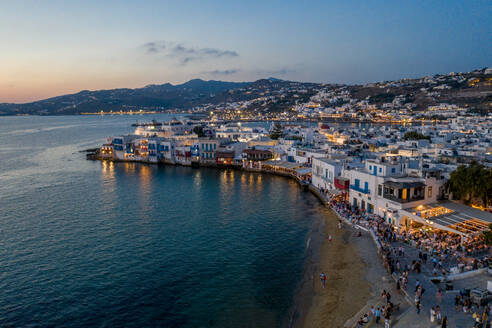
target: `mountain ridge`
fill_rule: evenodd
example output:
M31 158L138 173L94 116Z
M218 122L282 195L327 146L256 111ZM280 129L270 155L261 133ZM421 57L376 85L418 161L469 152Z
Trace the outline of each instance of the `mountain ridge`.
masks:
M185 107L191 104L197 103L197 100L209 98L215 94L249 85L254 82L232 82L212 80L193 79L186 82L174 85L170 83L158 84L152 84L139 88L122 88L95 90L82 90L76 93L61 95L31 102L18 104L14 103L0 103L0 115L13 115L26 114L49 115L80 114L86 112L96 112L102 110L127 110L141 108L148 108L162 110L173 108Z

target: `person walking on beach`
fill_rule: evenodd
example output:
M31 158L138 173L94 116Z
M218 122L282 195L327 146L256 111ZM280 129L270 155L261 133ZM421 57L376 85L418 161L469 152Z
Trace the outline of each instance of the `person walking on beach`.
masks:
M436 299L438 304L441 304L442 298L442 291L443 290L439 289L438 290L436 293Z
M437 305L436 308L436 316L435 314L436 318L435 318L437 322L437 323L441 323L442 321L442 315L441 310L439 305Z
M441 326L441 328L447 328L447 316L445 316L442 321Z
M328 241L331 242L332 240L332 235L329 235L328 237Z
M417 295L416 294L414 301L415 299L415 303L417 314L420 314L421 305L421 301L419 296Z
M390 314L388 313L386 313L385 318L385 328L390 328Z
M378 307L375 312L376 322L376 324L378 324L380 320L381 316L381 312L379 307Z
M320 278L323 288L325 288L326 282L327 279L325 274L324 273L323 271L320 275Z

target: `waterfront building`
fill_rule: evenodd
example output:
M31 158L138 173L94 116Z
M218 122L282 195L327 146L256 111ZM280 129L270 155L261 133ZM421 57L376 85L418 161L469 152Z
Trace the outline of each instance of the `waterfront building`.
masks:
M234 150L230 150L225 148L226 147L222 147L217 150L215 154L216 159L216 163L219 165L232 165L235 163L234 158L235 160L235 155Z
M327 153L325 150L319 148L304 146L293 146L287 150L288 160L298 163L309 165L311 165L313 158L321 158L326 157Z
M134 134L145 137L157 137L170 138L174 136L192 134L195 127L201 123L190 120L180 120L175 119L165 122L159 122L153 121L150 123L136 124L136 128Z
M243 150L242 155L243 153L243 159L245 159L249 161L262 161L270 159L274 156L271 150L264 149L260 149L253 147L254 148L250 148Z
M198 142L199 147L200 161L200 162L208 164L212 164L216 163L216 158L215 153L220 144L220 143L219 139L211 138L200 138Z
M259 127L249 127L241 126L241 123L228 123L230 124L222 125L214 131L217 138L229 139L235 141L246 142L259 139L260 138L268 136L268 132L266 129Z
M366 160L364 168L347 170L346 174L350 179L350 185L349 200L351 205L367 212L378 214L391 224L398 225L404 224L402 220L401 210L431 203L435 203L442 192L442 187L445 181L439 170L427 170L419 167L415 168L415 164L401 156L385 154L376 159Z
M253 148L244 149L242 152L242 163L244 168L255 168L262 169L262 162L273 158L273 152L269 149L253 147Z
M340 177L343 169L343 161L334 160L327 158L313 158L312 163L312 184L319 189L330 190L335 189L335 178Z

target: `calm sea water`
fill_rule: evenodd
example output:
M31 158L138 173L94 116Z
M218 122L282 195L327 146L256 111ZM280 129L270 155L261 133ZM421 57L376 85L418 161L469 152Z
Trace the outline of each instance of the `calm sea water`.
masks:
M326 212L310 193L302 192L295 183L284 178L236 171L87 161L81 150L102 144L107 136L131 132L135 117L0 117L0 326L65 327L95 326L112 327L274 327L282 324L291 307L296 289L303 275L303 265L307 254L306 245L312 229ZM138 117L140 120L161 119L165 116Z

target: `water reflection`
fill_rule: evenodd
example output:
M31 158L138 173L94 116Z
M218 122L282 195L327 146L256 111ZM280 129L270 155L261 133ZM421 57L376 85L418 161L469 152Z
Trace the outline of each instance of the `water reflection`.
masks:
M152 177L152 168L148 165L140 165L138 168L138 182L139 186L138 197L140 205L139 208L140 208L141 216L140 214L141 219L149 219L148 214L148 209L153 206L151 201L152 195L152 187L151 183Z
M115 208L116 200L116 187L115 170L115 166L114 162L108 161L101 161L101 169L102 195L103 199L102 199L105 210L109 212Z
M234 184L235 180L234 170L223 170L220 175L219 184L222 197L223 198L231 195L232 192L234 188Z
M125 173L129 173L131 174L135 173L136 169L136 163L129 162L125 162L124 165Z
M197 170L194 175L193 180L193 185L195 190L196 187L196 191L197 191L201 190L202 184L202 175L200 170Z

